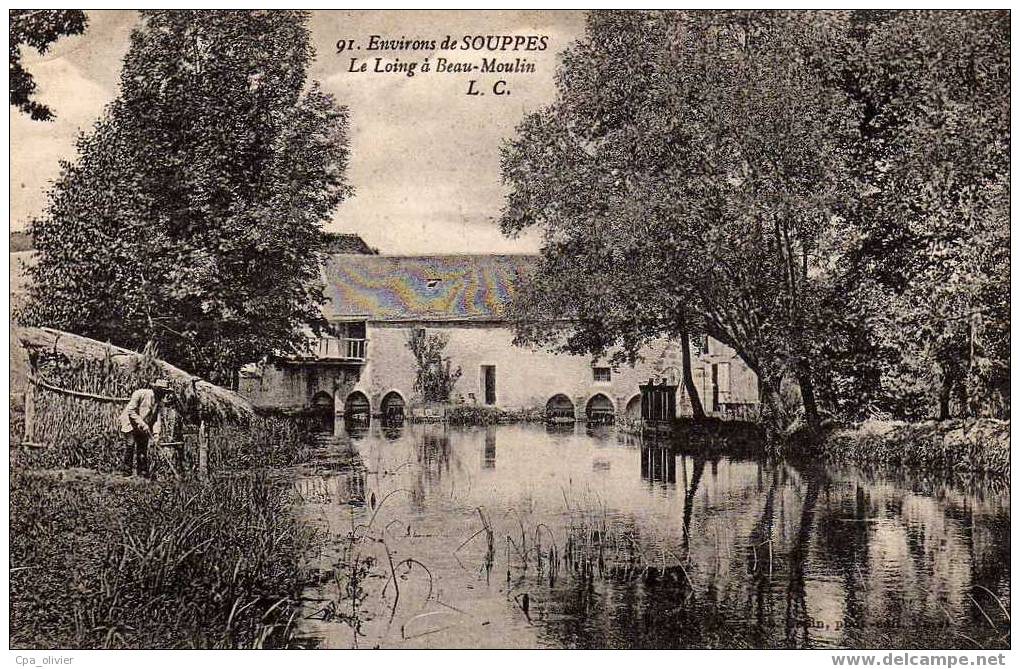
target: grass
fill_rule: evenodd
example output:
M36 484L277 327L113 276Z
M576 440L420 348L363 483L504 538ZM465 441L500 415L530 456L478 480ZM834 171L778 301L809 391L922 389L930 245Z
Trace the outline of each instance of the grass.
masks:
M862 464L880 464L909 467L921 471L967 472L1008 478L1010 471L1009 421L990 419L936 421L909 423L873 421L846 428L835 429L819 444L807 449L809 455L820 455L833 460Z
M240 648L288 646L291 640L301 579L300 560L311 538L290 515L287 489L263 474L212 480L208 485L191 482L161 484L84 473L77 479L51 472L12 471L11 508L11 646L18 648Z

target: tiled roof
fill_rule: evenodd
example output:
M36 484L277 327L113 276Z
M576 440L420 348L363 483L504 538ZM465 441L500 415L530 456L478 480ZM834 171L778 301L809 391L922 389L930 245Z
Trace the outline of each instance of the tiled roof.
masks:
M364 317L368 320L383 321L469 321L502 320L520 279L534 263L535 257L523 255L375 256L338 254L330 257L323 269L325 292L329 302L323 309L327 317Z
M324 232L326 251L331 254L378 254L378 251L369 246L359 235L351 233Z

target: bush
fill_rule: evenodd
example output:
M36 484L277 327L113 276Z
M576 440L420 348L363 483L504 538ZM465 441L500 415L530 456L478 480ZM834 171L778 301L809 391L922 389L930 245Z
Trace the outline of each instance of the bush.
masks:
M995 419L971 419L934 422L912 423L869 421L852 428L834 430L816 447L827 458L864 464L878 464L901 465L919 469L982 473L1008 477L1010 472L1009 422Z

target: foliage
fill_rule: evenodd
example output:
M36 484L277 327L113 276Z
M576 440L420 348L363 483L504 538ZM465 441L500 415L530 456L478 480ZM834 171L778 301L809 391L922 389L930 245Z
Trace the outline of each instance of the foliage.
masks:
M1009 415L1009 280L1009 151L1009 18L1006 12L903 12L854 14L856 39L841 86L861 108L859 131L850 150L855 159L850 177L859 196L849 203L845 224L836 228L836 279L833 295L845 315L840 328L851 336L835 354L833 404L848 406L843 412L920 418L956 415Z
M809 260L816 251L819 222L831 215L837 203L835 178L841 167L837 141L850 128L848 111L832 103L816 61L832 41L834 17L823 13L702 12L592 13L586 40L565 56L556 104L522 122L518 140L504 151L504 173L513 190L502 221L509 232L537 223L547 229L544 253L573 268L582 264L604 276L595 305L583 300L577 307L598 315L592 329L632 347L661 332L676 333L677 316L661 317L683 308L701 316L706 331L736 349L774 394L787 369L809 381L813 339L804 313L813 293L809 286ZM621 43L642 43L640 48L621 60Z
M314 83L307 85L305 71L313 54L303 12L237 11L144 11L124 61L119 94L92 129L78 139L78 161L64 164L45 216L30 225L39 254L23 319L135 348L154 339L170 362L222 384L233 385L240 365L275 352L291 352L306 342L305 328L321 326L319 270L323 246L321 224L350 192L344 176L347 163L347 111Z
M461 367L451 370L451 360L442 356L449 339L441 333L429 334L422 328L413 328L408 336L407 346L416 359L416 376L413 388L426 402L448 402L456 383L462 374Z
M828 435L819 449L808 454L869 466L881 464L907 467L911 470L965 472L1009 478L1010 467L1009 422L980 418L967 420L955 419L943 422L897 423L867 421L852 429L837 430Z
M22 65L21 46L30 46L43 55L47 52L51 44L61 37L83 34L87 25L87 18L83 10L10 10L9 15L10 26L9 59L9 90L10 104L27 114L34 120L49 121L55 118L52 110L32 98L38 88L32 76Z
M563 55L555 103L524 118L503 150L503 174L510 191L501 222L506 234L537 226L543 233L542 259L533 280L515 301L518 341L597 353L617 344L632 358L651 337L704 331L733 348L758 376L773 417L787 423L779 391L793 379L808 422L817 427L821 408L853 419L874 410L914 416L932 411L934 396L956 392L956 412L1001 411L1008 405L1008 287L1002 268L1008 264L1008 14L1001 12L618 12L591 12L585 38ZM565 321L570 324L566 342L556 342L555 331Z

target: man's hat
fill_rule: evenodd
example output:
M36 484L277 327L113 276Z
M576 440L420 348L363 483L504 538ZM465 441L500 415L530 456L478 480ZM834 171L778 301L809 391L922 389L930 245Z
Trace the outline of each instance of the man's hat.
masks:
M151 385L151 389L160 389L166 391L170 391L170 385L168 380L160 378L153 381Z

